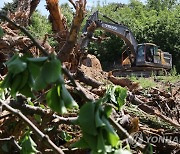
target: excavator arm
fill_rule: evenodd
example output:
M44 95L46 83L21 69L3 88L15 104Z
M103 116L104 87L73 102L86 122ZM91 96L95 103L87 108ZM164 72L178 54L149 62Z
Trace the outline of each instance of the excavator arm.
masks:
M100 12L96 11L89 17L83 29L83 37L81 45L81 49L84 50L88 45L90 41L94 38L93 35L94 31L98 28L100 28L106 31L114 34L120 37L125 43L127 47L127 53L130 59L130 54L133 54L135 58L138 43L137 42L135 38L132 33L126 26L119 24L108 17L104 15L101 15L105 18L106 18L112 22L113 23L103 22L103 21L99 19L99 13ZM133 63L131 60L131 64Z

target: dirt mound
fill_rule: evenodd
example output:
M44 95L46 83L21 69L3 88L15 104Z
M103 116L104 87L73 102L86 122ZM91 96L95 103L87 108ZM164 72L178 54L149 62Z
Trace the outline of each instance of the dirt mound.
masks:
M101 65L100 61L96 58L96 56L88 54L86 59L85 59L82 61L81 70L88 76L97 80L99 80L106 79L107 77L107 73L103 71Z

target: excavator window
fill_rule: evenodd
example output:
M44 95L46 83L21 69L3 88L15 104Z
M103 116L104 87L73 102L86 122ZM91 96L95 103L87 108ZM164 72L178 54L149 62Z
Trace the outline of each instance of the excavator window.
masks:
M144 48L145 50L144 46L145 47L144 45L139 45L137 49L137 57L136 58L137 62L144 62L145 60L145 53Z
M153 62L154 60L153 55L154 57L154 46L150 45L147 45L146 48L146 61L149 62Z
M144 46L139 46L138 51L138 56L141 57L143 56L144 58Z

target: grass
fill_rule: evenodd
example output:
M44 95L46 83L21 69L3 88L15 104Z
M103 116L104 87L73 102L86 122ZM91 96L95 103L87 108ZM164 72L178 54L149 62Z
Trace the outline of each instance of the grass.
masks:
M129 79L135 82L138 82L141 86L143 88L147 88L159 86L158 87L162 84L160 83L168 83L166 82L173 83L180 82L180 75L177 74L179 73L177 73L175 68L174 68L170 71L169 75L163 76L156 76L152 74L152 76L148 78L141 77L131 76L130 75Z
M157 76L156 78L161 81L163 82L167 82L174 83L178 81L180 81L180 75L175 75L177 76L172 75L174 76Z
M129 79L135 82L137 82L143 87L141 88L146 88L155 87L156 85L156 83L155 83L153 78L149 78L139 77L132 76L130 77L129 78Z

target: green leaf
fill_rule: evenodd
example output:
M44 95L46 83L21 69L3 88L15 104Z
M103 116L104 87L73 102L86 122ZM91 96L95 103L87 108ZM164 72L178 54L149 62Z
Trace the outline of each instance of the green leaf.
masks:
M106 93L107 96L110 100L111 101L117 106L120 111L120 108L124 105L127 95L127 89L120 86L109 86Z
M32 90L27 83L23 88L19 90L19 94L20 93L27 97L34 98L35 98L35 96L32 91Z
M34 80L37 78L40 73L41 69L41 65L40 67L38 64L30 62L29 64L28 62L28 69Z
M62 131L60 134L61 138L67 142L72 139L72 136L67 133L66 131Z
M30 133L26 133L21 142L21 146L22 148L20 152L22 154L35 154L39 151L36 150L36 146L37 146L35 142L34 142L30 136Z
M100 113L99 108L98 108L95 114L95 119L96 127L101 127L105 126L105 125L101 119L100 117Z
M119 110L125 103L126 98L127 96L127 89L119 86L117 86L115 90L116 101L117 99Z
M4 63L7 65L8 65L20 56L18 54L14 54L7 62Z
M52 110L61 114L67 113L67 110L64 104L63 99L61 99L58 95L57 87L56 86L52 88L48 93L46 97L47 103L48 105Z
M110 116L112 112L112 107L110 106L105 106L104 110L104 114L105 113L107 117L111 117Z
M119 138L112 126L110 124L108 120L103 116L102 119L102 121L107 125L103 128L106 130L106 134L108 143L114 147L116 147L118 143L119 139Z
M20 86L22 81L22 75L21 74L17 74L12 80L11 91L12 92L10 92L13 97L15 97L16 94L19 89Z
M75 147L79 148L86 149L90 148L88 144L83 137L81 139L75 143L72 144L71 147Z
M26 70L19 74L22 75L22 79L19 89L21 89L25 86L28 81L29 77L29 72L27 68Z
M96 151L97 151L97 138L98 140L97 136L90 135L89 133L84 133L83 131L83 137L85 141L86 141L89 146L91 150ZM89 131L91 131L90 129Z
M76 107L74 108L78 108L78 105L70 94L66 88L64 84L61 85L62 89L61 87L61 92L62 98L65 104L66 108L70 108L69 109Z
M13 75L19 74L20 73L24 71L27 67L27 63L23 61L18 57L15 57L15 60L14 57L13 58L14 60L10 60L10 62L6 63L8 68L8 71L12 73L13 73Z
M58 113L63 114L67 113L67 108L66 110L65 104L62 98L59 98L59 104L60 108L59 106L59 111L57 111Z
M91 102L85 104L81 107L78 120L81 127L83 131L84 132L88 133L92 135L97 135L97 133L95 121L95 104Z
M111 101L117 104L117 103L114 92L115 92L115 86L110 85L107 89L107 92L106 93Z
M2 38L4 34L3 30L0 26L0 38Z
M98 153L105 153L106 149L105 148L105 144L102 132L101 130L98 134L98 136L97 149Z
M47 99L47 104L52 110L57 111L60 106L59 105L59 97L57 91L57 87L56 86L49 90L48 94L47 92L46 101Z
M40 115L36 114L34 114L34 117L37 122L40 123L42 122L42 119Z
M59 60L55 59L50 61L49 61L44 64L42 68L42 75L44 79L45 82L48 83L52 83L56 82L59 78L61 73L61 64Z
M45 82L44 77L41 73L35 80L34 83L33 89L36 91L38 91L46 88L47 87L47 83ZM32 82L33 82L33 81L32 80Z
M48 58L49 57L40 57L36 58L27 58L28 61L37 63L41 62L45 62Z
M0 87L4 89L5 88L9 88L11 86L12 78L13 78L12 75L13 77L12 73L9 72L6 76L2 83L1 83Z

